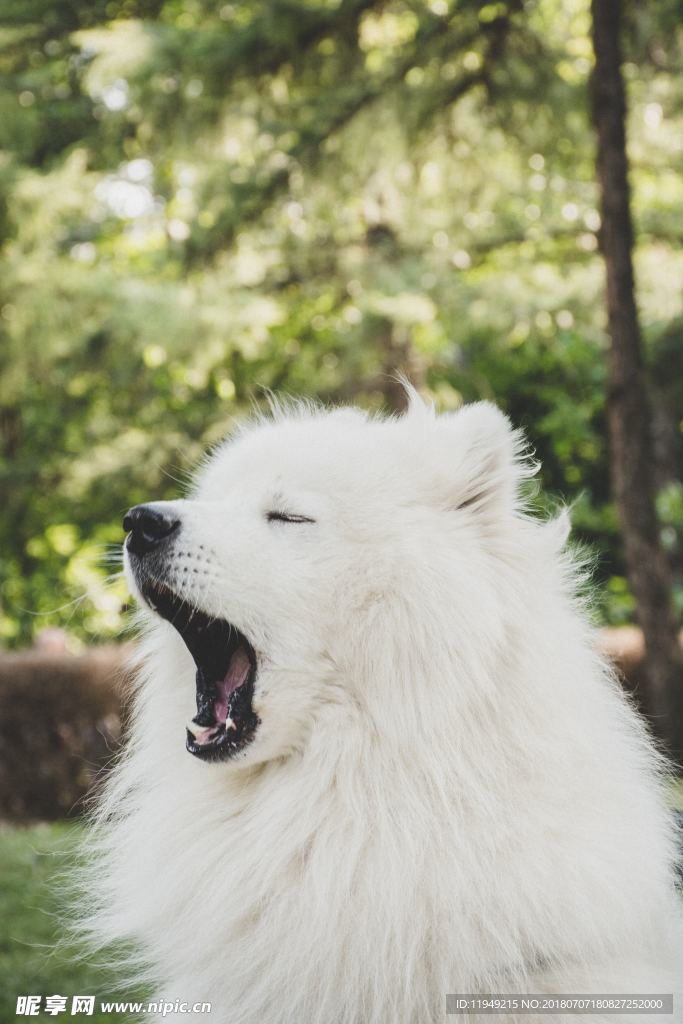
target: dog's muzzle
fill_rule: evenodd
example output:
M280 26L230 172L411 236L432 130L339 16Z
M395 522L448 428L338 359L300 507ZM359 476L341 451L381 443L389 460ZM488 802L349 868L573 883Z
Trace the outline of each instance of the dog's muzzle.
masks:
M253 740L259 721L252 704L257 667L256 653L248 639L234 624L205 612L201 606L201 595L193 591L191 600L185 597L174 568L174 544L168 540L178 537L181 520L161 504L136 505L124 516L123 525L128 534L125 545L129 567L142 598L154 612L172 625L182 638L196 665L196 690L197 714L187 727L186 746L191 753L202 760L217 761L233 757Z

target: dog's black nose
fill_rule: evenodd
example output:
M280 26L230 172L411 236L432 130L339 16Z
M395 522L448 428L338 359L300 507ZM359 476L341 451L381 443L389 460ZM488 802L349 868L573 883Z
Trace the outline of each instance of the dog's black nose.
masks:
M136 555L143 555L149 552L161 542L172 534L179 527L179 520L158 506L150 505L138 505L128 511L123 520L123 528L129 535L126 543L129 550Z

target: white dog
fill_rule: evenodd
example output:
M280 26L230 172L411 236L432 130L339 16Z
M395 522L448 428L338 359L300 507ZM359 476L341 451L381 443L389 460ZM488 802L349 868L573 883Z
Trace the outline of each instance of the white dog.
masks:
M530 473L517 436L497 408L483 403L438 416L412 393L409 412L401 418L374 418L354 409L326 411L304 404L283 408L243 429L208 459L188 499L136 507L125 517L127 578L143 609L145 631L131 740L110 780L98 821L92 874L93 934L101 941L133 939L161 1000L212 1003L211 1016L180 1017L224 1024L425 1024L466 1018L446 1016L446 994L652 994L680 992L683 949L675 886L675 833L663 799L662 767L643 726L598 654L575 591L577 573L565 551L566 518L541 524L520 508L519 482ZM651 1016L550 1013L537 1020L635 1022ZM672 1019L682 1021L680 996Z

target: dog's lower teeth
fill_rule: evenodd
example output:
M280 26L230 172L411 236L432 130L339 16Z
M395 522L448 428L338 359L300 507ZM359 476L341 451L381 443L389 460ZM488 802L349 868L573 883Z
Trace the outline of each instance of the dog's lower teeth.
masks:
M213 738L216 730L215 726L206 727L199 725L193 721L187 725L188 730L197 742L201 744L206 742Z
M204 744L216 738L222 724L226 731L232 730L237 731L237 725L229 716L224 723L216 723L208 727L199 724L193 720L187 724L187 728L197 743Z

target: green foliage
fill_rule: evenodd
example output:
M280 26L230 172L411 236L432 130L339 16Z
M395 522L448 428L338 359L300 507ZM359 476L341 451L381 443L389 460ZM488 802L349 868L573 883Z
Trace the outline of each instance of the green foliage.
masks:
M274 2L164 0L12 4L0 1L0 480L1 638L15 645L53 622L88 640L118 631L125 595L121 583L106 584L102 554L121 540L120 513L137 500L178 495L177 477L269 388L376 407L399 401L391 372L407 369L445 409L474 398L495 398L524 427L541 460L551 503L570 501L579 538L595 550L602 588L597 610L607 622L629 621L633 612L609 489L605 431L605 340L592 139L587 116L587 86L591 63L587 7L578 0L476 2L472 0L278 0ZM680 175L681 47L673 2L631 11L627 44L639 297L652 367L665 538L680 578L683 513L673 482L680 471L681 296L683 197Z

